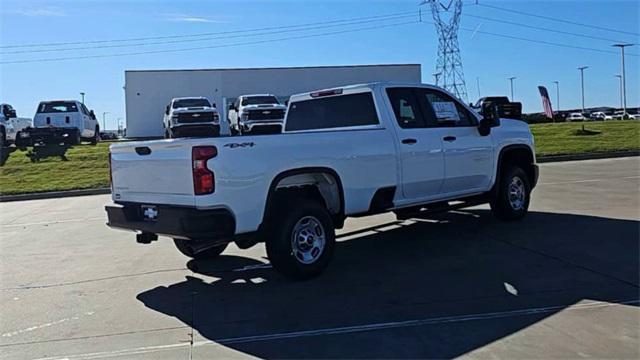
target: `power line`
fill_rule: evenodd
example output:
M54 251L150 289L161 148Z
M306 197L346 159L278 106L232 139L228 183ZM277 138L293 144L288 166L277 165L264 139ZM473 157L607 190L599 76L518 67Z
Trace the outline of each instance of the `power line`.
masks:
M239 38L251 36L260 36L269 35L292 32L306 31L329 28L336 27L342 27L382 21L397 20L416 17L415 13L411 15L399 15L381 18L366 20L347 22L330 25L325 24L316 26L302 27L294 29L284 29L280 30L231 35L232 36L216 36L203 38L193 39L168 40L162 41L133 43L110 45L95 45L82 47L78 47L28 50L6 51L0 52L3 55L13 54L34 53L70 51L98 49L130 47L170 44L207 41L219 39L224 39Z
M461 28L462 30L474 32L487 35L501 37L510 39L536 43L553 46L560 47L597 52L611 54L618 54L618 52L605 50L602 49L586 47L574 45L559 43L520 37L502 34L476 30L478 29L465 28ZM640 56L640 54L626 54L632 56Z
M606 38L584 34L564 31L549 28L541 27L514 22L499 19L476 15L463 13L463 16L475 18L505 24L517 26L543 31L556 33L598 40L610 42L612 43L621 42L619 39Z
M497 6L478 3L475 5L484 7L517 14L522 15L553 21L584 27L600 30L614 32L629 35L640 36L640 33L630 32L620 30L616 29L598 26L590 24L586 24L573 21L546 16L535 14L517 10L499 7Z
M97 44L125 42L170 39L175 39L219 35L223 35L261 31L296 28L317 25L323 25L362 20L370 20L410 14L417 14L416 10L370 16L351 18L302 24L256 28L251 29L228 31L203 33L146 37L112 39L108 39L88 41L62 42L52 43L45 43L10 45L6 45L0 46L0 48L15 48L40 47Z
M11 64L26 63L47 62L84 59L103 58L129 56L151 54L192 51L197 50L232 47L270 43L284 41L334 35L348 33L386 28L419 23L419 21L404 22L380 25L344 30L337 31L303 35L261 40L237 43L224 44L208 46L185 48L146 51L138 52L79 56L52 58L47 58L24 60L6 61L0 62L0 64Z

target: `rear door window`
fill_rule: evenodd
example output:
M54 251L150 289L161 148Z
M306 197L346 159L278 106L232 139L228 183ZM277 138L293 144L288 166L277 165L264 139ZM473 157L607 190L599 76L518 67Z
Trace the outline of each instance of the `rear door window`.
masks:
M425 121L420 109L420 105L413 88L387 88L387 94L393 109L398 125L402 128L423 128L427 127L427 123Z
M376 110L373 98L370 92L353 94L306 100L292 103L289 108L286 124L286 131L292 131L339 128L359 126L378 125L379 121Z

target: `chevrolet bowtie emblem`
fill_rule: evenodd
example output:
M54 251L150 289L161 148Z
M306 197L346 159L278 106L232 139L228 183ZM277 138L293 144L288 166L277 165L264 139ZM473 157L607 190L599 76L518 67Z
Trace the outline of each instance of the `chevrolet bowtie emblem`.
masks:
M153 208L149 207L150 208L146 208L143 213L146 219L156 219L157 215L158 215L158 211Z

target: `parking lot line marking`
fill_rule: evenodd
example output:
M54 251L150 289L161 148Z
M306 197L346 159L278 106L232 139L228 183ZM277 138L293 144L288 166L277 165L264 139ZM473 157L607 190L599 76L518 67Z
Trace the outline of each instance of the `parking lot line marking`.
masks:
M222 345L262 341L325 335L341 334L361 332L428 325L446 323L450 323L492 319L510 317L534 315L552 313L561 310L577 310L599 308L621 305L638 304L640 300L634 299L635 300L616 301L612 303L596 301L584 304L555 306L538 308L533 308L500 312L485 313L455 316L450 316L393 322L368 324L362 325L311 330L263 335L218 339L211 341Z
M241 268L234 269L231 271L235 272L239 272L255 270L260 269L267 269L272 268L272 265L269 263L264 263L266 264L248 265Z
M594 179L582 180L578 180L561 182L541 183L537 184L540 185L558 185L569 184L584 183L595 182L610 181L614 180L631 179L635 179L640 178L640 176L627 176L629 177L611 178Z
M0 337L10 337L15 336L20 334L37 330L68 322L74 320L78 320L82 316L75 316L66 318L55 321L33 326L26 328L14 331L1 334ZM87 312L82 315L86 316L90 316L94 314L94 312Z
M18 227L31 226L44 225L61 224L66 223L79 222L96 221L101 220L105 221L105 217L94 217L96 218L77 219L73 219L54 221L38 222L30 223L8 224L6 224L0 225L0 227Z
M174 269L163 269L131 274L119 275L112 276L93 279L88 279L71 282L50 284L36 285L32 285L20 286L8 288L0 288L0 291L21 290L39 289L46 288L66 286L100 281L111 280L121 278L126 278L159 273L181 271L191 271L186 268L176 268Z
M481 320L555 313L561 310L570 311L604 308L625 305L640 304L640 299L613 301L614 302L593 301L581 304L553 306L496 312L430 318L393 322L366 324L360 325L280 333L260 335L199 341L193 343L193 347L215 344L227 345L232 344L317 336L362 332L447 323L452 323ZM92 359L115 357L128 357L135 355L191 346L188 342L172 344L142 347L109 351L49 357L39 358L35 360Z

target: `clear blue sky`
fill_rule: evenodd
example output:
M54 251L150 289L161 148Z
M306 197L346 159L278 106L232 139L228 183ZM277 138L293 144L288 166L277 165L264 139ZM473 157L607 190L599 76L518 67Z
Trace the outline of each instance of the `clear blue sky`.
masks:
M86 92L86 104L100 115L107 110L107 129L115 128L116 118L124 118L124 71L128 69L169 69L399 63L419 63L423 65L423 82L431 82L436 60L437 40L433 24L424 22L336 35L261 44L170 53L49 62L0 65L0 101L12 103L21 115L32 117L39 100L77 98L80 91ZM0 0L0 46L40 43L85 41L229 31L379 15L417 10L418 0L226 1L190 1L102 0L74 1ZM586 72L586 106L617 106L619 102L618 80L613 76L620 72L620 55L556 47L485 35L482 31L612 51L611 42L545 32L463 16L461 27L481 32L460 30L460 43L470 101L477 99L476 77L479 81L482 96L509 93L508 77L515 76L515 100L522 101L526 112L543 111L536 86L547 85L555 105L554 79L560 81L562 108L580 108L580 82L578 66L591 66ZM480 0L481 3L636 33L640 32L640 2L607 0L543 1L500 1ZM284 33L275 35L246 38L217 39L190 43L28 54L8 54L4 52L26 50L21 48L1 48L0 62L17 60L118 53L217 45L304 34ZM508 13L473 5L474 0L466 0L465 13L627 42L640 43L638 36L591 29ZM640 99L639 83L640 57L627 56L627 85L629 105L638 106ZM345 27L312 30L305 33L337 31ZM640 54L640 46L628 49L628 53ZM373 27L379 23L367 23L350 27ZM412 18L383 22L390 23L417 20ZM423 14L425 20L432 20L426 7Z

